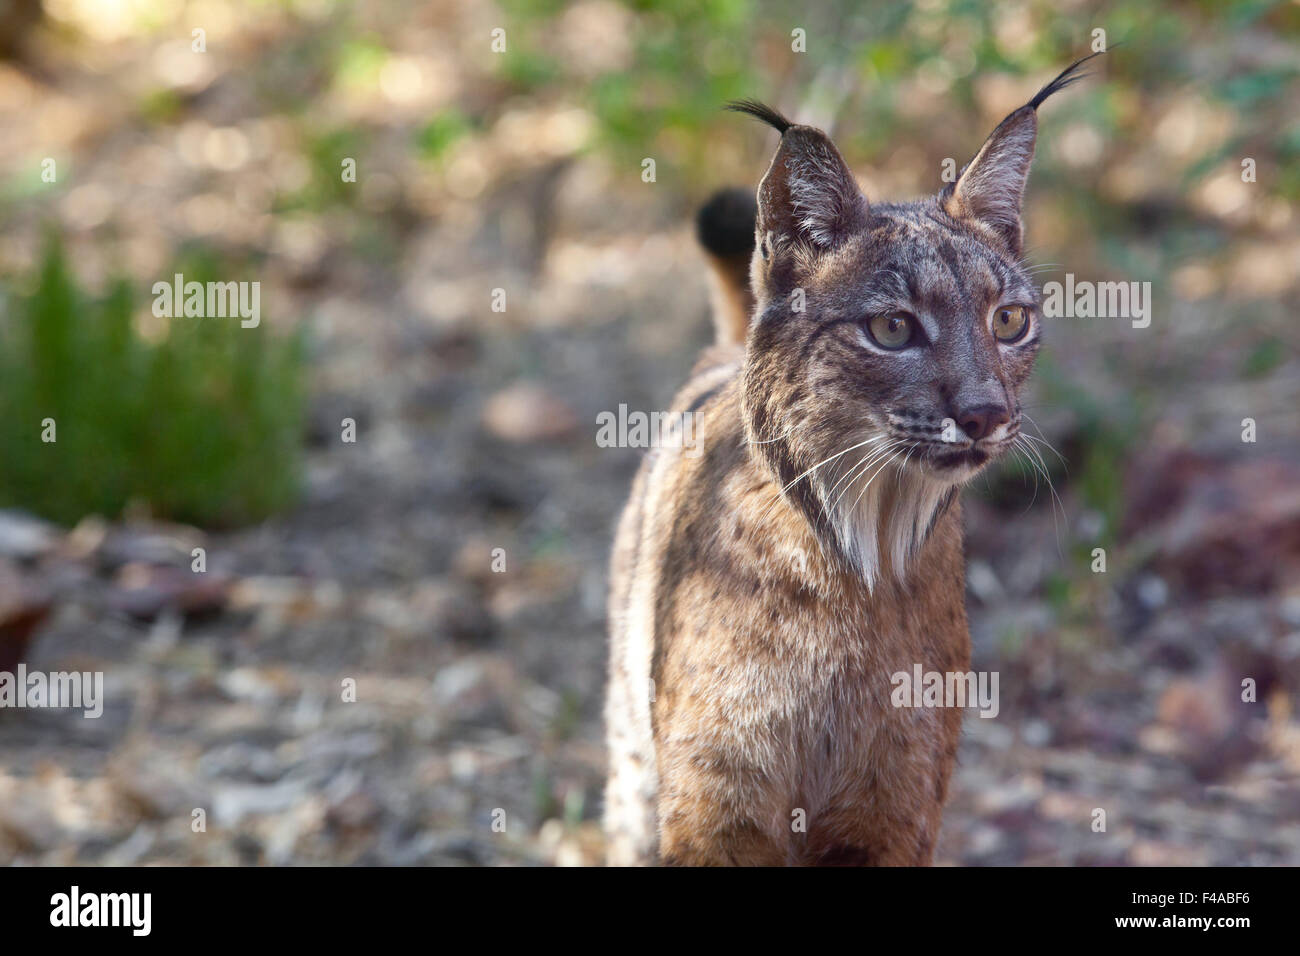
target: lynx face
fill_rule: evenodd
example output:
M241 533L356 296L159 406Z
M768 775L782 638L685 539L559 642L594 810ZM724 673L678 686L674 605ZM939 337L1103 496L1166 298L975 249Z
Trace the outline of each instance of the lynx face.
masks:
M1039 296L1021 259L1021 205L1036 138L1036 108L1047 96L1078 78L1079 61L999 125L953 183L929 200L906 204L868 203L833 143L820 130L793 124L762 104L746 102L732 107L762 119L783 133L779 149L759 188L751 280L757 305L747 344L743 396L746 432L830 551L839 553L873 585L888 572L899 578L960 486L1016 443L1021 429L1021 394L1040 341Z
M861 451L894 452L900 466L942 483L962 483L1011 446L1020 428L1020 389L1028 378L1041 336L1037 291L1017 259L946 215L935 201L906 206L874 207L866 225L801 278L805 311L790 312L784 297L770 299L755 329L756 346L786 369L786 383L801 389L772 389L778 419L821 417L828 422L818 441L810 434L808 452L822 455L805 468L856 441L871 441ZM833 471L841 478L863 456L849 452Z

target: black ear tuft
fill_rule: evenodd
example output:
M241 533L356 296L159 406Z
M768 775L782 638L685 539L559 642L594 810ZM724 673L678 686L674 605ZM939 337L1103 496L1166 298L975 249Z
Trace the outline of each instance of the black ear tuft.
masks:
M1098 56L1099 52L1077 60L1041 89L1030 102L1006 117L990 135L974 158L961 170L956 181L943 189L939 197L941 207L953 218L973 223L1000 237L1010 251L1018 255L1022 244L1021 206L1037 135L1036 108L1050 96L1087 75L1079 72L1083 64Z
M794 124L775 109L755 100L747 100L731 101L723 107L727 110L748 114L771 126L783 135Z
M1078 73L1079 69L1088 61L1098 56L1103 55L1105 51L1100 51L1075 61L1060 74L1041 89L1027 105L1036 110L1047 98L1075 82L1092 74Z

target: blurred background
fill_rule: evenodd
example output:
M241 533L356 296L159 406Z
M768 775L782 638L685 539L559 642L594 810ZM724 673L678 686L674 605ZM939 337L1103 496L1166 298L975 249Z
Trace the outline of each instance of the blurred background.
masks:
M1293 2L966 2L779 4L763 2L332 2L328 0L2 0L0 17L0 669L104 671L105 713L0 709L0 863L172 863L568 864L599 862L606 565L613 525L642 452L596 447L598 412L664 409L710 334L703 266L690 229L694 208L720 185L756 185L776 145L769 130L718 109L727 99L754 96L831 130L870 198L909 199L938 190L945 158L963 165L997 121L1104 34L1112 51L1083 82L1045 106L1028 207L1027 242L1042 279L1150 281L1154 313L1147 329L1121 319L1050 319L1028 412L1061 456L1043 455L1054 488L1014 461L966 492L974 667L1001 672L999 718L969 718L939 855L942 864L1300 864L1300 376L1294 308L1300 276L1300 6ZM179 272L189 281L260 281L262 322L155 317L151 287Z

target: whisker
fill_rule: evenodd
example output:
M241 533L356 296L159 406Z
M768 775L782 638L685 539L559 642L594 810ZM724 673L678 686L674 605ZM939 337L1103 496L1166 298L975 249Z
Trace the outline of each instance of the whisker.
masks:
M1022 417L1028 421L1038 433L1038 437L1026 434L1026 437L1042 443L1057 457L1068 475L1068 465L1064 457L1044 436L1041 428L1033 418L1022 410Z
M850 451L863 446L880 440L886 436L881 435L876 435L849 447L833 455L814 465L806 471L794 479L786 486L782 490L782 494L799 481L806 477L823 465L840 457Z
M783 434L771 439L752 441L748 439L742 440L742 444L764 444L776 442L789 438L795 430L793 426Z
M1068 526L1068 514L1060 498L1055 489L1049 473L1041 456L1031 444L1026 442L1019 446L1033 453L1031 457L1027 455L1027 459L1043 477L1053 498L1053 506L1052 513L1054 525L1054 530L1057 541L1058 556L1063 556L1060 538L1060 528L1056 518L1056 510L1059 506L1062 518ZM1017 435L1018 439L1023 436Z
M908 439L900 438L895 438L889 444L878 450L874 450L860 462L861 471L857 465L850 473L857 472L857 477L861 477L876 463L893 450L906 443ZM849 481L836 499L829 507L828 513L833 513L846 492L852 487L853 481Z
M854 466L850 468L848 474L852 474L863 462L871 459L875 456L882 454L902 439L895 438L880 447L872 449L861 457ZM826 493L827 496L833 493L847 475L842 475Z
M1046 440L1027 433L1022 433L1024 438L1036 445L1041 445L1057 457L1061 464L1063 469L1068 473L1068 467L1066 462L1062 455Z
M861 498L880 474L887 467L903 452L900 448L886 461L879 467L859 493L849 510L852 512L856 507Z
M1022 514L1027 514L1036 502L1039 486L1039 473L1027 460L1027 455L1020 446L1019 441L1013 441L1011 450L1017 457L1022 470L1022 477L1026 472L1033 477L1034 489L1031 501Z
M908 462L915 451L920 447L919 443L914 443L912 447L908 451L906 457L897 470L896 479L896 487L901 487L901 477L905 470Z
M845 455L856 449L860 449L864 445L869 445L873 442L878 441L885 436L872 436L864 441L859 441L857 445L851 445L845 449L821 460L808 470L799 475L787 485L774 495L774 499L781 497L801 481L828 462L832 462L841 455Z
M863 441L848 447L816 464L801 474L775 493L772 500L768 505L760 519L764 520L786 492L801 480L826 464L857 448L884 439L885 435L875 435Z

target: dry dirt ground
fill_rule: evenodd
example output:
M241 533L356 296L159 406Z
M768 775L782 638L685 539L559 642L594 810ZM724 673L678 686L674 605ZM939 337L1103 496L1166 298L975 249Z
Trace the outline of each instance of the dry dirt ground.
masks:
M103 224L124 222L143 276L160 266L194 194L210 197L203 212L269 250L265 297L313 331L312 428L304 495L298 508L258 528L217 534L142 520L47 528L16 512L0 519L0 571L51 594L54 608L25 653L30 669L105 671L107 703L98 721L67 712L0 710L0 863L174 863L571 864L600 860L601 711L607 548L640 452L596 447L596 414L611 409L662 409L709 333L703 275L683 209L595 156L569 155L565 111L522 110L515 126L540 125L558 146L500 160L485 181L442 204L378 193L368 214L397 238L371 260L354 255L355 214L305 223L255 218L257 178L237 180L219 139L207 155L203 130L240 125L242 87L223 78L193 104L192 126L146 134L92 92L100 77L72 67L45 83L6 74L7 125L44 108L81 127L77 190L58 210L93 276ZM1002 713L993 721L970 714L938 859L945 864L1300 864L1300 725L1292 707L1300 680L1300 503L1296 499L1295 374L1243 386L1211 356L1209 307L1180 306L1178 331L1134 363L1120 331L1070 327L1051 332L1055 363L1113 395L1139 375L1167 397L1158 424L1136 442L1125 478L1139 506L1108 571L1065 607L1051 597L1052 577L1077 566L1096 525L1068 476L1058 478L1061 503L1028 480L996 493L968 492L969 600L977 668L1001 672ZM29 205L16 213L3 246L7 266L31 260L41 212ZM1239 420L1245 408L1274 439L1243 454L1233 426L1201 427L1209 415ZM1076 423L1067 408L1034 411L1047 437L1067 452ZM275 154L275 123L250 132L250 164ZM208 549L207 590L195 594L188 556L197 544ZM1258 680L1259 703L1238 703L1240 676ZM338 440L343 417L358 422L356 444ZM507 289L507 311L490 311L494 288Z

